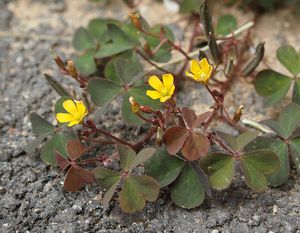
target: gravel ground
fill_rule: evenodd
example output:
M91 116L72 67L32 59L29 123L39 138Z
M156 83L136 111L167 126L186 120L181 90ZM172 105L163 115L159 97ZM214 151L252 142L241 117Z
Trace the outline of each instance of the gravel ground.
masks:
M35 111L53 121L52 106L58 96L50 89L41 73L55 69L48 48L57 48L58 52L64 51L66 57L71 55L69 38L76 27L87 22L89 18L102 14L103 10L94 8L89 2L68 0L62 1L23 0L8 1L0 0L0 54L0 150L0 232L123 232L163 232L186 233L226 232L241 233L253 232L258 233L284 232L291 233L300 232L300 180L293 174L286 184L276 189L269 189L261 194L254 194L244 184L243 177L237 176L231 187L224 192L213 192L213 199L207 199L201 207L191 210L185 210L172 205L167 190L163 190L157 202L148 205L144 211L131 215L123 214L114 202L107 211L99 204L104 191L95 185L86 187L81 193L68 193L63 190L62 179L54 180L58 172L40 161L38 153L28 156L22 152L22 147L33 138L28 118L29 111ZM242 102L249 106L247 117L255 116L259 119L268 117L262 108L261 99L255 94L251 85L244 82L237 82L227 100L237 105ZM139 131L124 125L121 120L118 105L113 105L103 118L108 118L104 126L111 127L117 133L125 131L130 134L137 135ZM211 100L206 97L203 91L187 84L191 91L188 97L182 92L179 96L182 103L198 102L201 98L201 104L190 104L198 111L207 106ZM35 36L40 35L54 35L60 38L43 40ZM290 41L290 37L286 38L281 34L281 40ZM287 19L291 17L287 12L283 12ZM299 32L295 41L300 41ZM276 15L266 19L272 20ZM256 34L262 32L261 27ZM268 37L276 37L276 33ZM85 17L82 23L80 17Z

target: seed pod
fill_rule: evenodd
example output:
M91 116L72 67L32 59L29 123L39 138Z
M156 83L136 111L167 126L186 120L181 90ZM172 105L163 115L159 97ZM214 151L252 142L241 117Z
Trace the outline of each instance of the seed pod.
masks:
M140 110L145 113L150 114L154 113L152 112L154 111L150 108L146 106L142 106L144 105L140 106Z
M232 121L237 124L240 120L243 113L244 106L242 105L238 107L235 112L233 117Z
M148 56L152 57L153 55L153 53L148 42L142 37L140 38L139 39L141 44L143 48L143 49Z
M204 51L200 50L199 49L198 60L200 61L205 58L208 59L206 53Z
M207 4L206 0L202 0L200 5L200 9L199 13L200 15L200 19L204 27L204 30L207 38L209 38L210 33L211 34L214 35L214 31L212 23L212 18Z
M242 76L244 76L244 77L249 75L255 70L262 60L264 56L264 50L265 52L264 46L264 42L259 44L258 45L256 48L255 56L245 65L242 71Z
M161 146L163 141L163 134L164 132L162 128L160 127L159 126L157 130L156 141L156 145Z
M229 57L231 58L227 61L227 63L225 67L225 73L226 77L230 76L233 70L234 66L234 62L233 57Z
M208 46L213 59L215 64L219 64L221 60L221 56L218 45L215 38L214 38L212 34L210 34L208 40Z
M69 73L69 75L75 78L77 78L78 74L75 66L73 61L72 60L68 60L67 63L66 69Z
M71 97L71 96L65 88L57 81L51 76L45 73L44 75L46 79L52 88L61 96L67 96Z

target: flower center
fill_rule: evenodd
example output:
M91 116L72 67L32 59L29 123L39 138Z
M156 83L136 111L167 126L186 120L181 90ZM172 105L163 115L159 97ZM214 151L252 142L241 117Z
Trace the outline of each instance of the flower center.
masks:
M82 119L82 118L81 114L77 112L78 113L74 113L73 116L75 120L80 122Z
M168 92L167 88L163 87L160 91L161 95L164 97L169 96L169 90Z

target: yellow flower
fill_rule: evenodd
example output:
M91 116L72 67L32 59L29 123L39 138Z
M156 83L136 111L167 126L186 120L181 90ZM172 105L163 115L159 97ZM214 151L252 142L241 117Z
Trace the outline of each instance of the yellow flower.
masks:
M206 58L204 58L199 62L195 60L190 60L190 70L191 72L186 71L186 76L190 77L199 82L203 82L206 85L212 73L213 69L213 68L208 62Z
M160 99L160 102L165 102L169 99L170 99L173 94L175 89L174 83L174 78L172 74L163 74L162 77L163 82L156 76L155 75L151 76L148 80L149 85L156 90L147 90L146 95L153 99Z
M57 113L56 116L58 122L63 123L70 123L66 126L72 127L73 125L80 124L83 120L86 115L87 115L87 111L85 106L83 102L81 101L71 100L67 100L63 102L63 105L64 109L69 113Z

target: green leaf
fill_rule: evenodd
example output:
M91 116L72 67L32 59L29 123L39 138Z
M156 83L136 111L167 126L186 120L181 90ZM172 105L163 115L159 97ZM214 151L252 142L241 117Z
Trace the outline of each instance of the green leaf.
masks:
M286 139L290 137L300 124L300 106L294 103L292 103L282 110L278 121L271 120L267 120L262 123L266 124L268 126L280 136Z
M289 145L290 145L290 149L293 160L299 174L300 170L300 138L296 138L292 140Z
M107 28L108 23L113 23L117 24L117 21L110 19L106 19L96 18L98 19L94 19L89 22L88 27L87 29L94 39L100 43L104 43L108 41L109 39L108 26Z
M255 87L258 94L266 98L266 104L269 106L273 105L277 103L282 100L282 99L287 93L289 89L292 82L292 79L289 77L272 70L263 70L257 74L256 78L254 82Z
M274 138L259 137L247 146L247 151L250 151L262 149L270 149L274 151L277 155L280 161L280 166L278 170L272 173L272 175L268 176L268 180L271 186L275 186L276 187L281 185L285 183L289 176L290 170L289 156L288 151L288 147L285 143L278 139Z
M111 81L120 85L121 85L121 81L115 68L115 60L118 58L116 57L114 58L113 58L108 62L107 63L105 66L104 74L106 79L110 80Z
M90 75L96 72L97 71L97 67L94 58L94 53L96 53L92 50L90 50L75 59L75 66L80 72L81 73L85 75Z
M121 180L121 174L118 172L113 171L109 169L102 167L98 167L94 168L92 172L93 172L95 178L95 182L102 187L106 189L108 189L110 188Z
M97 105L100 106L104 106L108 104L116 97L122 92L123 88L117 84L105 79L97 78L91 78L88 84L87 90L91 96L92 101Z
M244 174L246 183L253 191L260 192L265 190L267 186L267 181L265 176L270 175L274 172L278 170L280 166L280 161L277 155L271 150L265 149L267 150L259 150L255 151L242 155L240 160L242 165L242 167Z
M197 12L199 7L199 0L184 0L180 5L180 13L184 13Z
M35 114L34 112L30 114L30 121L32 126L32 130L34 134L39 135L48 135L53 132L54 132L55 128L55 126L54 126L43 118L36 113Z
M55 80L55 78L45 73L44 75L47 81L50 85L61 97L63 96L67 96L71 97L71 96L68 92L59 82Z
M90 34L85 28L81 27L75 31L75 32L73 40L73 46L76 50L80 51L84 51L86 50L95 48L96 46L94 43L93 39Z
M121 166L122 169L126 171L130 171L130 169L134 162L136 157L136 152L128 146L126 145L121 144L117 144L116 147L119 155Z
M222 132L217 133L221 136L221 138L227 142L227 143L234 151L239 152L243 151L244 147L252 141L257 137L257 133L253 131L247 131L241 134L236 137L230 135Z
M44 133L46 134L42 134L37 137L32 141L28 143L28 144L23 147L23 149L27 155L31 155L38 147L38 146L42 144L42 143L47 137L48 135L49 137L49 133Z
M110 42L103 44L102 45L98 51L96 52L95 57L99 59L102 58L111 56L128 50L134 48L135 45L129 38L117 25L113 24L108 24L108 29L111 40Z
M58 152L64 157L67 158L67 153L66 149L67 143L68 141L77 138L70 132L64 131L62 132L58 132L54 134L52 138L43 145L41 152L41 159L45 162L50 164L51 165L57 165L57 163L55 157L55 153Z
M174 203L179 206L185 208L189 209L194 208L200 205L201 205L204 200L205 196L205 189L200 176L198 172L191 164L187 163L179 176L173 184L171 188L171 198Z
M294 84L293 93L293 102L294 102L300 105L300 79L296 79L298 80L295 80Z
M124 184L120 193L120 205L122 210L127 213L131 213L142 210L145 206L146 202L146 200L151 202L156 200L158 196L159 192L159 186L157 182L152 178L148 176L136 176L130 175L125 179Z
M124 84L129 84L132 78L133 78L140 73L143 72L143 68L141 64L139 62L136 56L137 55L132 54L131 56L126 58L122 57L119 57L115 59L115 69L119 78L121 79Z
M181 160L177 158L174 156L169 155L167 151L165 149L159 148L155 153L145 164L145 173L156 179L159 183L160 187L164 187L169 185L170 184L177 178L181 171L185 163Z
M232 181L235 173L235 160L233 156L228 155L220 153L213 153L215 154L210 154L206 156L201 160L200 161L201 168L208 174L209 174L209 181L211 185L214 189L221 190L228 188Z
M216 33L222 35L226 35L232 32L237 26L237 22L236 18L232 15L231 14L227 14L220 17L219 17L216 29Z
M284 67L288 70L295 76L300 73L300 55L295 49L295 48L289 45L283 45L277 49L277 58Z

